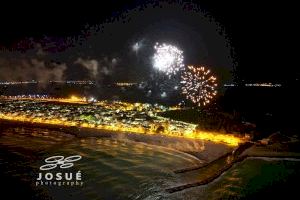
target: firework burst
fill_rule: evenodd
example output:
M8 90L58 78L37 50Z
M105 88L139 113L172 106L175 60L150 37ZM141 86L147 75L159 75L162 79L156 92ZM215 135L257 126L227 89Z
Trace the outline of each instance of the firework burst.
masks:
M213 98L216 94L217 93L216 88L217 84L216 83L216 78L212 75L210 74L210 70L206 70L204 67L200 67L188 66L186 71L183 72L181 79L182 88L182 92L186 97L186 99L188 99L199 106L204 106L208 104Z
M179 70L183 69L184 66L183 61L183 51L179 50L176 46L165 44L161 44L157 43L154 47L155 51L155 53L153 57L153 67L158 70L162 72L163 72L170 77L171 76L176 74Z

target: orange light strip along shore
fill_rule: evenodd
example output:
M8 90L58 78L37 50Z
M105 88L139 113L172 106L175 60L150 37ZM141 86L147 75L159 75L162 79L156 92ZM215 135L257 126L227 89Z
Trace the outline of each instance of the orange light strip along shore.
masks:
M129 132L139 134L158 134L152 129L147 129L141 126L131 127L127 125L120 123L113 124L109 125L98 125L85 122L78 124L78 122L58 119L44 119L36 117L30 117L23 115L17 115L12 113L10 114L4 114L0 113L0 119L24 122L35 123L48 124L65 126L69 127L74 126L85 128L90 128L106 130L110 131ZM220 143L224 143L230 146L237 146L241 143L245 142L245 139L231 134L222 134L214 132L209 132L193 130L189 129L179 133L180 132L166 130L160 134L167 136L175 137L179 137L193 139L208 140L214 142Z

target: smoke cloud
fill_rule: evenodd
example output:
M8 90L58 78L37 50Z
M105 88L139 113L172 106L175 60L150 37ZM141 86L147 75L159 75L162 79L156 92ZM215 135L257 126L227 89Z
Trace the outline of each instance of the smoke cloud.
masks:
M98 61L94 59L88 60L89 59L85 60L81 58L79 58L73 63L77 64L81 64L84 67L89 70L91 78L94 79L98 78L97 77L98 71L98 65L99 65Z
M47 82L51 80L58 81L63 80L64 72L68 66L64 62L63 64L51 63L46 63L45 61L33 58L31 59L0 59L0 80L5 81L22 81L35 80L41 82Z
M80 57L73 63L75 64L79 64L85 68L89 71L90 78L94 80L100 80L103 76L104 75L110 75L113 73L114 69L118 62L118 59L116 58L109 59L108 57L104 57L104 58L98 60L94 59L84 59Z

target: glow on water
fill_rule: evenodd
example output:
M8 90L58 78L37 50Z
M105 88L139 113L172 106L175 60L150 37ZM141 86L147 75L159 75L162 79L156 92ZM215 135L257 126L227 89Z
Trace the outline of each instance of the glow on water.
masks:
M199 139L208 140L214 142L222 142L227 144L231 146L237 146L245 140L243 138L228 134L224 134L213 132L209 132L193 130L188 130L180 134L173 133L172 131L165 131L159 134L174 137L180 137L194 139ZM37 123L55 125L68 126L66 127L76 126L77 122L73 121L63 120L57 118L49 119L43 119L39 117L29 117L25 115L21 115L5 114L0 113L0 119L10 120L24 122ZM158 134L153 130L146 130L144 127L140 126L133 127L127 126L121 123L118 123L110 125L97 125L85 122L80 124L79 123L79 127L86 128L90 128L103 130L123 132L129 132L139 134L151 134L149 135Z
M60 131L52 131L47 129L33 128L9 128L2 131L0 137L0 147L2 147L0 154L0 165L5 166L9 175L15 179L21 178L29 184L35 179L39 168L45 158L56 155L61 155L65 156L77 154L82 156L82 159L74 165L73 170L81 170L84 183L84 187L43 187L48 192L42 195L48 194L52 199L143 199L148 198L152 199L164 192L164 188L169 186L175 177L172 171L183 166L193 166L199 164L199 160L188 154L159 146L149 145L124 139L100 138L78 138L65 134ZM33 186L36 195L41 187ZM17 160L13 160L14 155L18 155Z

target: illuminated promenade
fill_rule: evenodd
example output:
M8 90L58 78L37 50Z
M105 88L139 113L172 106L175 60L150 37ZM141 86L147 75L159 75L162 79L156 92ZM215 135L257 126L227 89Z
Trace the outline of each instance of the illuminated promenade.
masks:
M236 146L245 141L245 139L231 134L222 134L214 132L209 132L198 130L196 124L182 122L159 116L158 113L180 108L174 107L168 107L155 104L155 105L140 103L129 103L117 101L112 102L104 101L97 101L90 105L86 99L73 96L68 99L40 98L39 99L26 97L20 98L3 98L0 102L0 119L33 123L57 125L72 127L90 128L109 131L120 132L126 132L138 134L159 134L172 137L179 137L212 141L218 143L224 143L231 146Z

